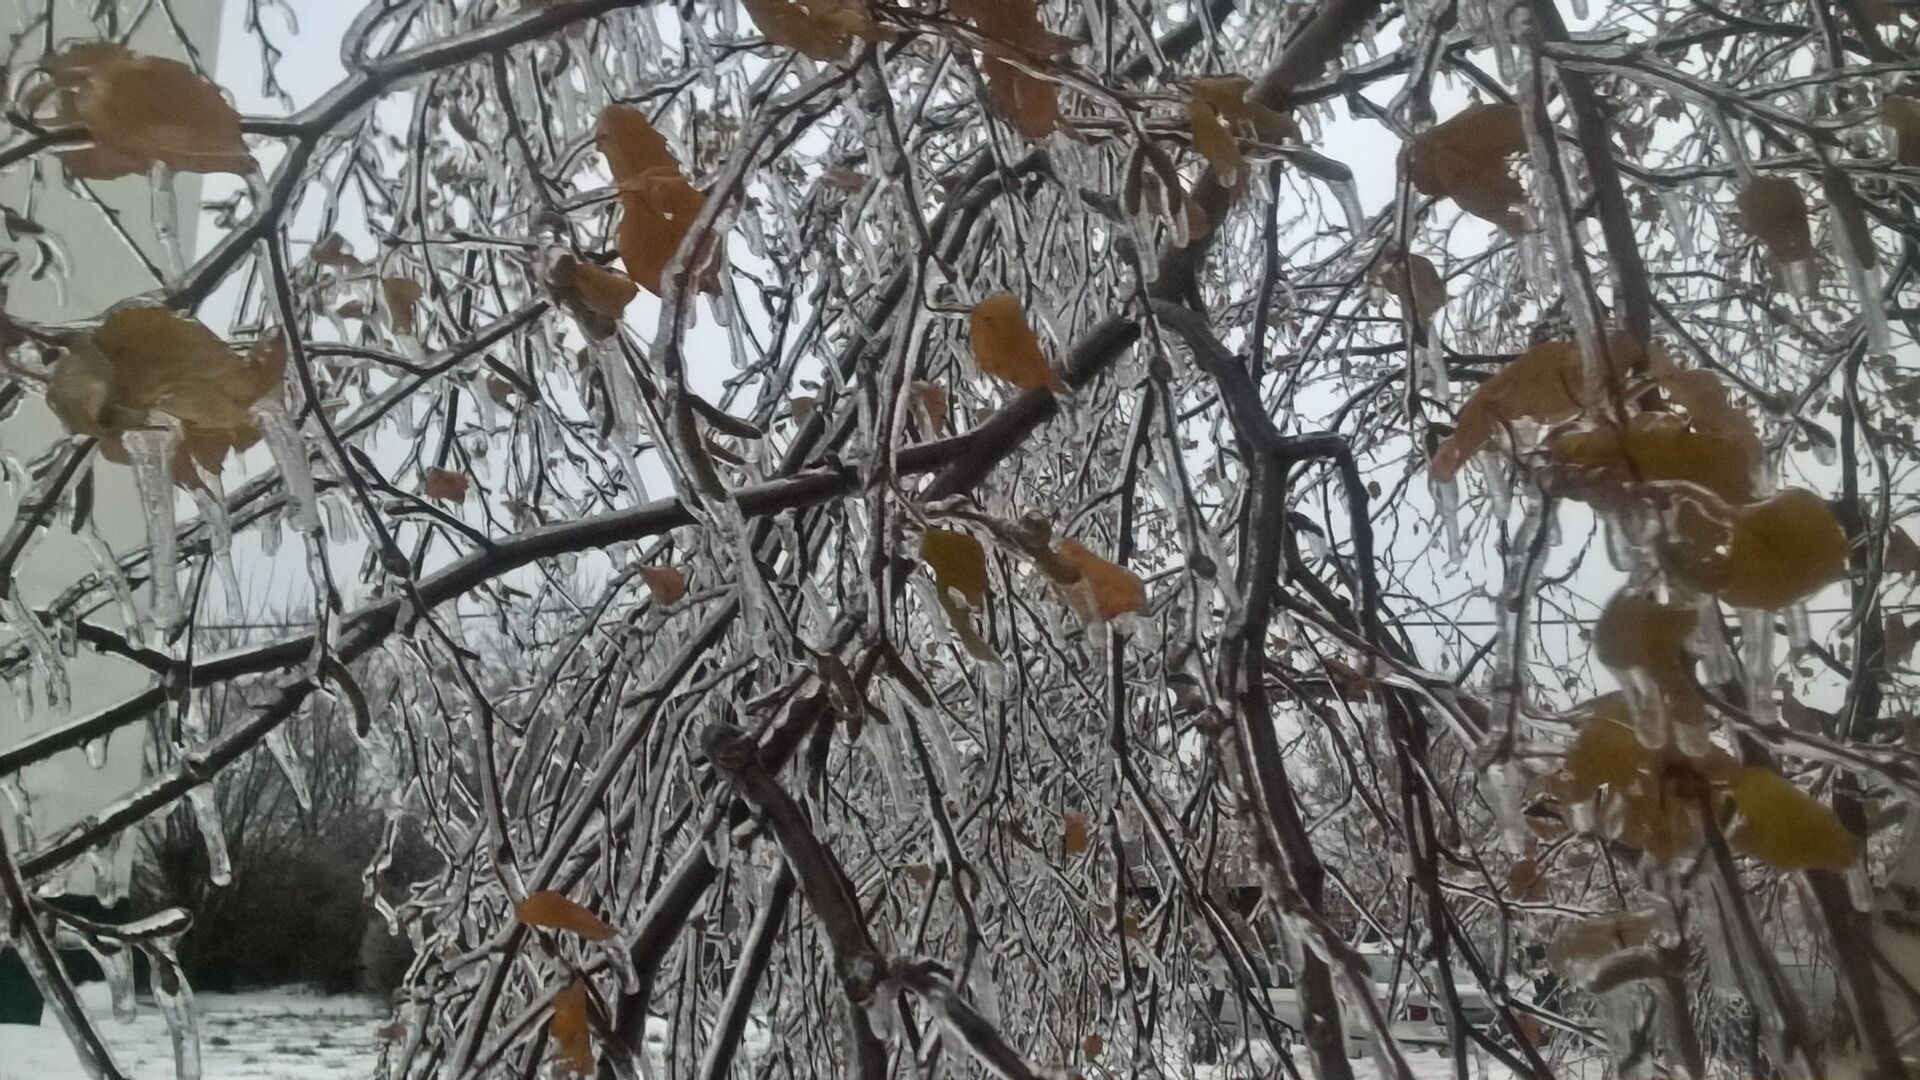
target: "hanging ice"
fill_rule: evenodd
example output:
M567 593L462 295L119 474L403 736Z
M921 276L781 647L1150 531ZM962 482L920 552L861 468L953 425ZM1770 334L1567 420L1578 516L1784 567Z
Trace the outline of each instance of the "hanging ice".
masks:
M303 812L310 812L312 808L312 797L305 770L289 740L285 726L273 728L265 737L265 744L287 782L297 804Z
M178 224L178 204L174 184L175 171L165 164L154 162L150 174L151 216L153 233L161 250L161 269L167 282L178 281L184 274L184 258L180 243Z
M35 612L24 603L18 588L13 588L0 601L0 613L4 614L6 623L26 646L31 664L46 689L46 704L56 718L67 714L70 704L70 686L66 666L58 648Z
M254 406L253 415L281 472L288 502L287 523L299 533L312 533L320 526L315 488L305 441L278 395L269 395Z
M151 966L151 990L156 1003L166 1022L172 1043L176 1080L199 1080L201 1073L200 1031L193 993L175 953L175 936L160 936L145 942Z
M171 428L135 428L122 433L122 442L130 460L146 521L149 550L148 565L152 586L152 618L164 630L172 628L181 618L181 600L178 584L178 558L172 461L172 454L177 435Z
M187 798L205 847L209 866L208 875L213 885L225 887L231 880L231 863L226 841L223 821L216 795L209 785L201 784L189 790Z

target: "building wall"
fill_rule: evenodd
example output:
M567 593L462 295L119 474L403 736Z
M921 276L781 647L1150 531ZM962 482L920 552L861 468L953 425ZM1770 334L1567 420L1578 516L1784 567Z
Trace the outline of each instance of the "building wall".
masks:
M152 184L141 176L91 182L92 194L67 186L56 157L45 155L0 174L0 204L29 217L62 239L70 265L63 292L51 279L32 283L24 272L15 277L5 307L11 318L54 324L94 318L118 301L155 291L159 285L129 244L130 237L157 266L167 265L153 227ZM144 765L146 728L123 728L109 743L102 765L94 768L80 751L71 751L27 771L19 780L31 809L30 830L44 841L139 785ZM81 650L66 662L72 705L64 716L50 715L43 703L28 716L16 694L0 689L0 746L10 746L120 700L148 684L148 673L129 663ZM93 558L60 516L47 528L15 571L22 597L39 606L94 569ZM101 533L117 554L145 543L145 527L137 493L127 468L94 459L94 516ZM23 466L44 463L68 435L36 395L0 426L0 449ZM94 4L46 3L42 0L0 0L0 47L47 10L55 15L54 41L96 40L103 36L83 18ZM202 63L211 69L220 35L222 0L194 0L171 5ZM149 5L146 18L125 42L136 51L184 59L184 51L156 5ZM174 182L180 244L190 263L199 230L199 178L182 174ZM7 65L16 84L40 52L43 29L36 25ZM82 891L94 890L94 867L83 859L64 881L42 884ZM24 487L16 483L0 491L0 522L13 523ZM87 617L119 629L121 618L111 601ZM112 860L122 881L133 850L129 839ZM126 237L114 228L102 206L117 216ZM192 508L184 499L177 509L183 520ZM0 821L9 817L6 799L0 799ZM32 694L43 702L44 686L37 682ZM148 597L142 589L135 597L144 608ZM122 4L130 13L143 5ZM31 245L21 253L31 262Z

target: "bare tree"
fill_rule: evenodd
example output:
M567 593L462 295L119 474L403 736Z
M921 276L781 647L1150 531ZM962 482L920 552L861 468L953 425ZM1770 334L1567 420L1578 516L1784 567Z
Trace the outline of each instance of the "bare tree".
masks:
M146 501L151 542L38 610L11 603L8 671L58 681L62 640L149 666L151 689L0 750L0 777L158 715L162 766L79 828L0 852L16 939L96 1071L121 1075L54 962L31 883L184 799L220 833L208 787L322 700L382 748L383 776L447 867L394 908L419 948L384 1063L392 1076L532 1075L545 1065L608 1076L1192 1074L1198 1032L1241 1068L1348 1080L1356 1050L1399 1079L1426 1029L1463 1080L1479 1058L1536 1078L1602 1065L1648 1075L1905 1075L1919 1006L1911 844L1915 480L1914 197L1920 148L1913 13L1883 0L1679 4L1635 0L1125 4L423 0L365 5L338 42L342 81L273 115L239 115L193 68L27 30L8 58L20 87L0 163L35 184L159 184L181 169L246 179L208 209L215 239L188 265L153 262L154 290L76 326L7 322L9 399L40 393L74 436L47 449L0 553L8 573L90 470L131 467ZM311 628L208 654L193 647L238 533L308 579ZM251 15L272 100L296 46ZM200 699L231 683L248 686L245 718L210 730ZM121 930L66 923L76 933L163 950L176 922ZM168 8L95 4L102 40ZM140 603L134 634L94 615L118 596ZM7 210L15 236L37 236L30 202Z

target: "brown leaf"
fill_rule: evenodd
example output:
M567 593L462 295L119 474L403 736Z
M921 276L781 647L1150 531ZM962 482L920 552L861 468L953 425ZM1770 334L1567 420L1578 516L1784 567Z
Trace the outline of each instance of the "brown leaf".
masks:
M617 103L604 109L598 120L597 144L609 163L619 193L622 215L616 242L628 275L635 283L661 296L665 268L681 248L705 202L705 196L690 184L664 138L640 111ZM691 265L687 269L702 290L718 294L720 282L712 243L705 250L690 255Z
M1861 853L1862 843L1831 810L1784 777L1766 768L1750 767L1742 770L1732 786L1733 803L1740 814L1728 838L1735 848L1783 871L1821 869L1838 872L1852 868Z
M685 596L687 589L685 574L679 567L640 567L637 572L647 584L655 600L662 605L673 605Z
M45 64L54 88L56 121L84 123L95 147L61 155L74 175L100 179L145 172L155 164L183 172L251 174L258 169L243 139L239 115L214 86L178 60L140 55L108 42L72 44Z
M1078 811L1069 810L1063 814L1062 850L1067 857L1073 857L1085 852L1091 847L1091 830L1090 823L1086 815Z
M381 283L383 297L390 324L395 334L410 336L416 332L416 308L423 294L422 285L408 278L395 276L383 277Z
M1551 341L1535 345L1482 384L1463 405L1456 417L1455 429L1436 449L1431 463L1434 475L1443 480L1451 478L1466 461L1494 440L1505 424L1525 418L1547 424L1568 419L1580 413L1580 396L1584 382L1583 356L1573 342Z
M1775 263L1783 266L1812 258L1813 245L1807 204L1799 185L1789 176L1758 177L1737 197L1737 204L1745 227L1760 240Z
M1085 1056L1090 1059L1097 1059L1104 1051L1104 1041L1102 1036L1097 1033L1088 1033L1083 1040L1082 1049Z
M1060 561L1079 573L1083 581L1090 587L1095 611L1101 620L1111 620L1125 614L1144 610L1148 601L1144 582L1129 570L1096 555L1075 540L1069 539L1059 544L1058 555Z
M916 381L913 385L916 400L928 423L930 435L937 437L946 434L949 416L949 405L948 394L944 388L931 382Z
M657 169L670 169L678 173L680 164L661 135L642 112L630 106L615 104L606 107L597 118L596 145L608 162L616 186L637 182L648 173Z
M351 270L362 269L365 265L363 261L352 255L345 239L336 232L329 232L314 244L309 253L309 259L313 264Z
M1889 666L1905 666L1912 652L1915 644L1914 633L1898 614L1887 614L1883 624L1883 631L1885 663Z
M1889 94L1881 101L1880 120L1888 129L1893 157L1903 165L1920 165L1920 100L1911 97Z
M596 1068L591 1027L590 1004L585 984L576 980L556 995L549 1027L550 1037L554 1045L559 1066L578 1076L593 1076Z
M469 486L469 479L461 473L436 467L426 470L423 483L423 492L427 497L438 501L458 503L465 499Z
M1451 118L1415 136L1411 156L1411 178L1417 190L1430 196L1452 198L1461 208L1510 232L1520 232L1526 221L1514 208L1525 201L1525 190L1512 174L1509 159L1528 150L1521 111L1515 104L1473 104Z
M1295 126L1287 116L1266 106L1249 100L1248 95L1252 87L1251 80L1239 74L1196 79L1191 88L1193 99L1203 102L1215 111L1223 123L1264 140L1273 141L1295 134Z
M1689 689L1692 661L1686 644L1698 617L1693 607L1664 604L1643 594L1623 590L1610 600L1592 629L1595 657L1612 670L1642 673L1667 692L1684 693Z
M849 194L854 194L863 190L869 182L868 177L854 170L842 167L834 167L826 170L821 177L823 184Z
M817 61L829 62L843 58L852 39L880 40L882 36L863 3L858 0L742 0L755 25L770 42L795 50Z
M1049 33L1041 22L1037 0L952 0L950 7L955 15L973 22L978 30L1000 48L993 50L1017 53L1037 61L1065 55L1076 43L1073 39Z
M631 279L620 273L589 263L580 263L575 270L573 282L585 304L594 311L609 318L618 319L638 292L638 287Z
M1045 388L1059 394L1070 394L1070 389L1047 363L1037 336L1029 324L1018 298L1001 292L976 303L970 314L970 336L972 352L977 366L984 372L1024 389Z
M1402 255L1390 253L1381 262L1375 276L1376 281L1394 297L1417 325L1427 325L1445 305L1449 298L1445 282L1432 262L1419 254Z
M525 925L566 931L595 942L606 941L616 936L614 929L584 907L562 894L554 891L538 891L516 904L515 914L518 921Z
M1221 186L1232 189L1238 186L1246 167L1246 162L1237 139L1224 125L1217 110L1197 95L1188 103L1189 127L1195 150L1203 156L1212 167Z
M989 588L989 577L984 548L979 541L969 534L941 528L929 528L923 535L920 547L921 560L934 572L936 587L944 598L950 591L959 593L973 611L983 610Z
M1920 573L1920 547L1908 532L1898 527L1890 527L1882 566L1885 573L1910 574Z
M1701 486L1731 504L1751 500L1758 447L1694 429L1684 418L1668 413L1650 412L1633 415L1624 431L1609 423L1558 433L1547 442L1548 455L1557 468L1555 488L1574 495L1619 491L1634 483L1683 481Z
M981 70L987 81L990 97L996 111L1024 137L1037 140L1050 135L1059 125L1059 112L1057 88L1053 82L1039 78L998 57L984 56L981 62Z

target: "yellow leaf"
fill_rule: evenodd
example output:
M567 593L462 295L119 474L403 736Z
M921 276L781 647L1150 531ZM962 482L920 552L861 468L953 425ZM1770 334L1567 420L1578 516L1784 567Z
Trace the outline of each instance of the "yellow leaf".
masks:
M1642 672L1668 692L1683 692L1688 688L1692 662L1686 645L1697 618L1694 608L1664 604L1640 593L1621 591L1610 600L1592 629L1595 657L1612 670Z
M977 539L966 533L940 528L928 528L923 536L920 547L921 558L934 573L936 587L943 597L951 591L959 593L973 610L983 610L989 587L989 578L984 548Z
M423 492L430 499L447 502L460 502L465 499L469 485L468 477L460 473L440 468L429 468L424 475Z
M1784 265L1799 262L1813 257L1813 247L1807 203L1797 183L1787 175L1756 178L1737 198L1737 205L1746 228L1764 244L1775 264Z
M1071 858L1087 851L1091 845L1091 830L1088 818L1082 812L1069 810L1063 814L1062 848L1065 855Z
M1558 787L1564 798L1576 801L1590 797L1604 786L1622 791L1639 772L1649 753L1633 730L1624 697L1611 693L1587 705L1589 715L1563 762L1564 780Z
M383 277L381 282L383 297L392 329L396 335L413 335L416 330L416 309L423 292L422 285L408 278L395 276Z
M1783 871L1814 870L1843 871L1853 866L1861 854L1861 840L1845 827L1832 811L1790 781L1767 768L1750 767L1741 770L1732 787L1733 802L1739 814L1730 836L1733 847Z
M1238 185L1246 164L1237 139L1227 130L1215 108L1197 95L1189 103L1189 120L1194 149L1204 157L1214 169L1219 183L1225 188L1233 188Z
M1415 136L1411 156L1411 178L1417 190L1431 196L1452 198L1461 208L1508 231L1519 232L1525 219L1513 209L1525 200L1525 190L1511 172L1509 158L1527 152L1524 123L1518 105L1485 103L1471 105L1450 119Z
M683 598L687 590L687 585L684 571L676 567L640 567L638 572L647 585L655 600L662 605L671 605Z
M549 1030L560 1066L579 1076L592 1076L596 1069L591 1028L590 1005L585 984L576 980L555 996Z
M1849 545L1847 534L1823 499L1804 489L1787 489L1764 501L1736 509L1721 583L1716 590L1724 601L1737 607L1777 609L1805 598L1844 575Z
M1892 154L1902 165L1920 165L1920 100L1911 97L1889 94L1882 100L1879 119L1889 130Z
M95 147L62 155L69 169L81 177L106 178L144 172L156 164L184 172L251 174L257 167L243 139L239 115L214 86L180 61L138 54L107 42L72 44L45 64L54 86L57 120L84 123Z
M1016 131L1028 139L1041 139L1052 133L1059 124L1059 111L1056 85L1050 81L1039 78L1004 60L991 56L982 57L981 70L987 81L990 97L996 111L1011 123Z
M977 365L982 371L1025 389L1043 388L1065 395L1071 391L1048 364L1036 335L1027 321L1021 303L1011 294L999 293L979 302L970 313L970 333L972 352Z
M1147 596L1144 582L1129 570L1096 555L1075 540L1069 539L1059 544L1058 555L1060 561L1078 572L1091 591L1096 613L1103 620L1110 620L1129 613L1142 611L1146 608Z
M552 891L538 891L516 904L515 913L517 920L525 925L567 931L594 942L610 940L615 934L614 929L584 907L562 894Z
M1669 413L1640 413L1630 418L1625 432L1608 422L1556 434L1547 444L1549 457L1560 469L1555 486L1573 494L1618 491L1633 483L1682 481L1699 485L1730 503L1751 500L1757 455L1744 443L1694 429L1686 419Z
M220 429L250 428L252 405L281 388L285 356L273 341L244 358L200 322L159 306L131 306L110 313L93 336L93 343L112 364L116 377L111 411L117 412L110 425L117 431L146 423L149 410L164 411L190 426Z

